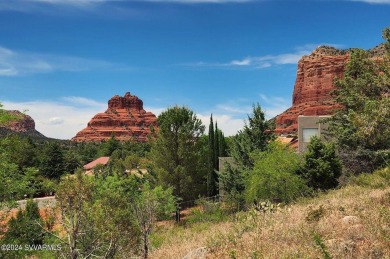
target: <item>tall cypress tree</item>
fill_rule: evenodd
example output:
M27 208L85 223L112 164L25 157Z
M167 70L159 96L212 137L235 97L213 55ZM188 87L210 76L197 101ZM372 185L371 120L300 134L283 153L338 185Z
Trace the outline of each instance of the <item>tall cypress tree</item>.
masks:
M214 146L214 167L218 172L219 168L219 158L218 160L219 154L219 131L217 121L215 124L215 130L214 139L215 137Z
M226 144L224 135L222 131L220 129L218 133L219 143L219 157L225 157L226 155Z
M209 133L209 160L210 168L208 178L208 195L211 196L217 195L218 191L218 176L216 171L218 170L219 145L218 136L218 127L216 123L215 127L216 127L214 131L214 125L212 116L212 114L210 118Z
M212 114L211 114L210 118L209 131L208 139L209 149L209 162L210 168L207 180L208 194L210 196L212 196L215 192L215 183L213 175L214 175L214 166L215 152L214 145L215 140L214 131L214 126Z

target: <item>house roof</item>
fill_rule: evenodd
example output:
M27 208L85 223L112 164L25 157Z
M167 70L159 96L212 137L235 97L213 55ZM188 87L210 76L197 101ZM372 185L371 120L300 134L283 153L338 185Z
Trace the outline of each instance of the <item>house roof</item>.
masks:
M297 148L298 146L298 139L295 137L284 137L280 136L276 138L276 140L283 144L284 144L293 148Z
M109 161L110 157L101 157L83 166L84 169L86 170L90 170L92 169L99 164L106 165Z

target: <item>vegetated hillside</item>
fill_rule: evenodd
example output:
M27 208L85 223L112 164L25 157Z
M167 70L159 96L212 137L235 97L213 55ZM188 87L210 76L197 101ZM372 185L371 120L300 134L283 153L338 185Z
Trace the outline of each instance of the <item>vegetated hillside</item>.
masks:
M46 139L46 137L35 129L35 121L28 115L16 110L11 110L13 111L4 111L10 115L8 116L13 116L14 119L5 124L0 124L0 136L4 137L10 134L14 134L22 136L26 136L38 139Z
M190 224L186 227L172 225L161 227L154 236L153 242L155 247L151 255L152 258L181 258L186 255L193 255L186 258L390 258L390 167L370 175L363 175L355 179L352 184L319 196L315 198L302 200L293 205L287 206L279 209L275 212L265 212L253 210L236 214L228 220L213 224L209 222Z

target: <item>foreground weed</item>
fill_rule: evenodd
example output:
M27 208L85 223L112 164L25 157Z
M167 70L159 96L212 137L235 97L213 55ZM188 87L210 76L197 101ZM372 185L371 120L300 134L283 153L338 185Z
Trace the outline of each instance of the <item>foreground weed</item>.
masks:
M322 253L324 259L330 259L332 258L327 250L327 248L324 243L321 237L318 233L314 232L313 234L313 238L316 244L320 249Z

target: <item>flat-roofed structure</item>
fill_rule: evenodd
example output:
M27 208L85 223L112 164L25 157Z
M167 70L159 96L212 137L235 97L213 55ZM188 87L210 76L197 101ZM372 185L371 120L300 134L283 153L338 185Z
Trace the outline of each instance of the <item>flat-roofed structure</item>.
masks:
M326 139L326 134L328 127L328 123L325 123L324 120L332 117L328 115L322 116L307 116L299 115L298 118L298 152L305 152L310 142L311 137L316 136L324 140Z

